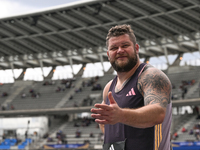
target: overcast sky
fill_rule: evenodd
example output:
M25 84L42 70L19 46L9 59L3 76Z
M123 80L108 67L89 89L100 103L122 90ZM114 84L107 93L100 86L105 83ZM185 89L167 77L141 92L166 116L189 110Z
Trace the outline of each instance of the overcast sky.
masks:
M26 13L33 12L40 10L47 9L45 8L55 7L60 5L64 5L72 3L84 2L88 0L0 0L0 18L1 18L18 15Z

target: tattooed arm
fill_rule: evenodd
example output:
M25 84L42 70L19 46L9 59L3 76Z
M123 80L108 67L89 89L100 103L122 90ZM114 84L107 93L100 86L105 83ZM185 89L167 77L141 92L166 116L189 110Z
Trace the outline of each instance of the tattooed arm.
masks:
M170 102L171 92L171 84L167 76L161 71L149 65L147 66L146 66L143 72L140 77L139 77L137 86L140 92L143 96L144 98L144 105L155 104L159 104L161 107L166 108L167 104L171 103Z
M167 76L161 71L149 65L147 66L146 66L143 72L140 77L139 77L137 86L140 92L144 97L144 99L145 105L152 104L158 104L164 108L166 107L166 105L170 103L171 91L171 84Z
M171 84L168 78L162 71L150 66L146 66L145 70L143 72L140 76L138 80L138 85L137 85L140 92L144 97L144 104L145 106L134 110L128 109L123 110L122 113L124 117L121 118L125 118L121 121L125 124L130 125L136 127L142 128L154 126L154 125L162 123L165 117L166 109L167 106L170 102L171 88Z
M145 67L145 69L141 75L138 80L138 85L137 85L140 92L143 95L144 99L144 103L145 107L137 110L139 111L143 111L149 114L145 117L146 121L144 119L144 125L147 126L151 126L157 124L162 123L164 119L167 105L171 102L171 83L168 78L162 71L157 69L149 65ZM146 118L147 116L148 118L148 119Z
M91 111L97 114L92 114L92 117L96 118L96 122L100 124L111 124L122 123L131 126L139 128L145 128L153 126L162 123L165 117L166 109L168 103L170 103L171 85L171 84L167 76L161 71L155 68L147 66L143 72L140 76L138 80L138 85L137 85L139 90L144 97L144 106L140 108L136 109L124 108L120 108L114 99L111 92L108 93L108 98L110 102L110 105L103 104L96 104L95 107L99 109L92 109Z

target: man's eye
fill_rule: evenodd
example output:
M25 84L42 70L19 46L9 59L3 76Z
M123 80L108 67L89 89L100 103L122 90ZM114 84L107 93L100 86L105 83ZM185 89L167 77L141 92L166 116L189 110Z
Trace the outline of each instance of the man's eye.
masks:
M124 48L128 47L130 45L123 45Z
M113 47L109 49L112 50L112 51L117 49L117 47Z

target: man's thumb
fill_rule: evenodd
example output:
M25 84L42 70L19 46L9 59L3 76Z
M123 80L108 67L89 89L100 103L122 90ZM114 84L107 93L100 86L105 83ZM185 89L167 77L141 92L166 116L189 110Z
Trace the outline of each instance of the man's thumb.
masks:
M108 98L110 102L110 104L115 104L116 102L113 97L112 94L111 90L108 94Z

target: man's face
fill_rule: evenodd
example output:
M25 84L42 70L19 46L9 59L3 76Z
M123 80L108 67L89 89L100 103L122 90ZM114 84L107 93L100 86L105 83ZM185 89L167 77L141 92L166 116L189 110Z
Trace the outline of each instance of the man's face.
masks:
M132 41L131 41L128 34L127 34L116 37L113 37L109 39L108 50L107 52L108 58L113 68L118 72L127 72L129 71L137 64L138 58L137 56L139 48L138 44L135 45L135 47Z

